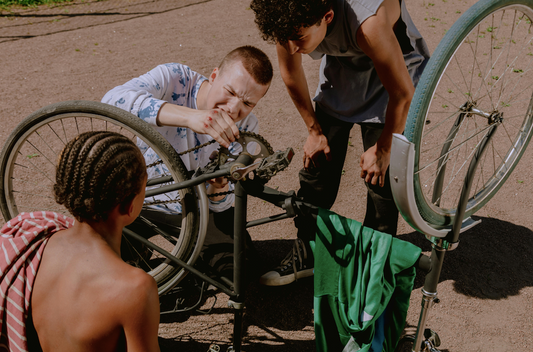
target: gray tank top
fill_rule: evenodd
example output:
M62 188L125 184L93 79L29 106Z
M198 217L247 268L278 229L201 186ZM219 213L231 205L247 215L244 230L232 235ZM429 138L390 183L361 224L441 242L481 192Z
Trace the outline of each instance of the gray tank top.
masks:
M334 6L334 18L322 43L309 55L314 59L322 58L320 69L320 80L314 99L325 112L344 121L355 123L365 122L384 123L386 109L388 101L388 94L380 81L372 61L358 46L356 40L356 34L359 27L365 20L376 13L383 0L337 0ZM413 23L403 0L401 4L401 16L395 28L395 33L401 47L407 68L415 87L430 55L426 43Z

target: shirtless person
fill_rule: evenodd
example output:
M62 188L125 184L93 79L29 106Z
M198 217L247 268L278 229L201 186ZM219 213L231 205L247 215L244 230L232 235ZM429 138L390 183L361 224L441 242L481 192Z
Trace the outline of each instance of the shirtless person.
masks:
M120 246L123 227L133 222L140 212L143 205L147 175L143 157L136 145L124 136L110 132L88 132L80 135L68 143L62 152L57 169L54 191L56 201L67 208L76 221L52 212L37 212L22 214L6 224L2 230L2 247L8 241L7 228L23 228L29 223L38 228L43 220L48 221L48 229L56 226L57 232L38 235L31 242L44 249L31 291L31 272L28 276L26 301L31 299L31 311L26 322L27 329L28 351L39 350L39 342L43 351L98 351L159 351L158 340L159 306L157 287L153 278L141 270L123 262L120 256ZM8 321L2 332L7 333L9 350L21 350L11 330L14 323ZM17 313L7 304L8 318L14 314L21 314L19 321L24 325L23 313ZM15 242L29 232L20 231L10 239ZM31 247L22 258L34 258ZM32 319L37 336L32 335ZM3 277L2 290L5 283Z

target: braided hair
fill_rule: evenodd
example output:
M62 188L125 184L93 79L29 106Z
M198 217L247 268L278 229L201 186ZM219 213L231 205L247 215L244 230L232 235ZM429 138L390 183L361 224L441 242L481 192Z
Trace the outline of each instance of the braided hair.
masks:
M144 159L136 144L126 137L117 133L104 131L82 133L68 143L61 153L56 172L56 182L53 188L56 202L65 206L72 215L80 222L89 221L106 221L110 212L119 204L121 213L125 213L129 204L145 185L141 184L146 174L146 168Z

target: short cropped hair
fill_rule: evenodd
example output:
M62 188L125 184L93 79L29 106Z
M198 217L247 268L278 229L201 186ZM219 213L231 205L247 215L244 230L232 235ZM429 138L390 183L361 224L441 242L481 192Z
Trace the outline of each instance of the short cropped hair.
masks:
M258 84L267 85L271 82L273 75L273 70L272 65L268 57L264 52L257 48L252 46L242 46L233 50L225 56L219 66L219 72L222 72L225 67L236 61L240 61L246 70Z
M319 24L325 15L333 6L333 0L252 0L250 7L255 12L255 22L259 28L263 39L270 43L274 43L285 44L300 31L301 28L306 28Z
M71 214L80 222L93 221L97 222L107 220L109 213L119 204L122 215L126 213L129 204L145 185L142 183L146 174L146 167L144 159L140 151L133 141L122 135L112 132L97 131L82 133L69 142L62 150L56 170L56 182L53 188L55 199L58 204L64 205Z

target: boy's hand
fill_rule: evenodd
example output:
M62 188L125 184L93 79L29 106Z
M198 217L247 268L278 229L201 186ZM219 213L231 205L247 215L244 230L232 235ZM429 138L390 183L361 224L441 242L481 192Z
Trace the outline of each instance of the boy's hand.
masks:
M211 179L206 182L209 184L207 191L208 195L227 191L229 188L229 183L227 178L225 177L219 177L217 178ZM220 196L211 197L209 198L213 201L219 201L225 198L225 195L218 195Z
M188 127L196 133L208 134L212 137L221 145L226 148L239 137L239 131L231 116L226 111L219 109L212 109L210 110L198 110L198 115L189 120Z
M157 126L168 126L188 128L197 133L202 134L208 134L220 144L226 148L239 137L239 131L232 116L227 112L218 108L206 110L199 110L173 104L166 103L161 106L157 119Z
M226 177L219 177L217 178L211 179L207 181L212 187L216 189L220 189L224 188L228 185L228 181Z
M390 152L386 152L381 150L377 148L377 145L374 145L362 154L360 162L361 172L361 178L364 178L366 183L370 183L375 186L379 182L380 187L383 187L385 183L385 177L387 169L390 163Z
M303 158L304 168L307 170L318 167L319 165L319 158L323 153L325 156L327 161L331 161L331 151L326 137L322 134L315 134L311 133L308 137L304 146L304 154Z

